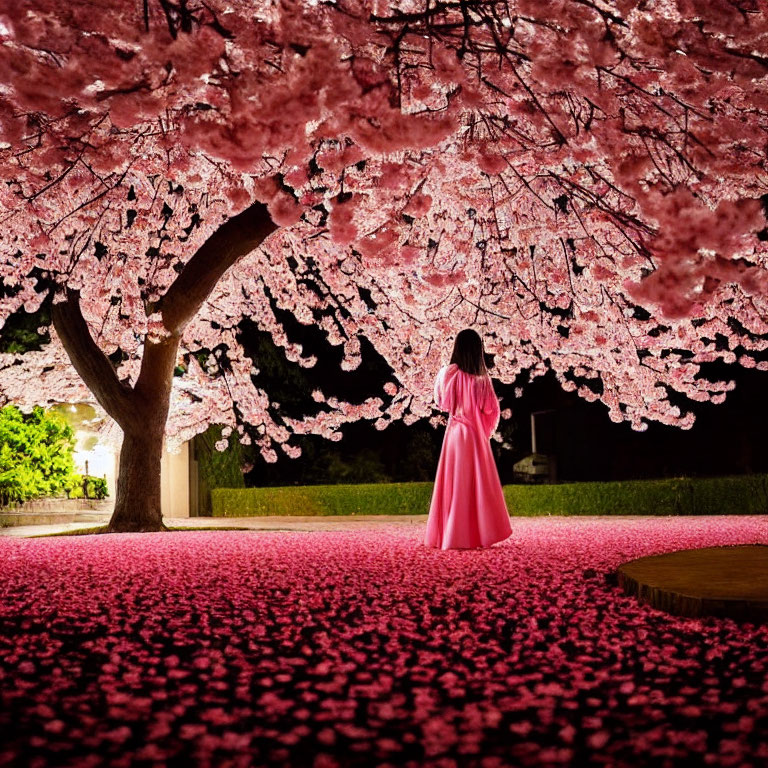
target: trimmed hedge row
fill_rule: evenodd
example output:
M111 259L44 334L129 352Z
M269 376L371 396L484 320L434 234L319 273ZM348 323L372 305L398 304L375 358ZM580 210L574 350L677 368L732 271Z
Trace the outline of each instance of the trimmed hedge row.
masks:
M715 478L689 478L612 482L576 483L549 485L506 485L503 492L512 516L560 515L659 515L768 514L768 474ZM428 512L433 483L412 483L271 487L240 489L215 489L211 491L212 515L222 517L285 515L307 516L350 515L401 515L424 514Z
M241 516L289 515L304 516L402 514L421 514L428 510L432 491L432 483L426 482L404 483L268 487L239 489L211 489L212 516L234 517Z
M207 516L213 514L211 506L211 490L215 488L242 489L245 485L242 467L243 462L242 447L235 433L230 434L227 440L229 446L223 451L216 450L215 444L222 439L222 427L218 425L210 425L207 430L194 438L193 449L198 465L198 506L200 515Z
M525 516L553 514L562 515L683 515L754 514L768 513L768 475L749 475L717 478L684 478L632 481L581 483L530 486L518 485L505 486L504 492L510 514Z

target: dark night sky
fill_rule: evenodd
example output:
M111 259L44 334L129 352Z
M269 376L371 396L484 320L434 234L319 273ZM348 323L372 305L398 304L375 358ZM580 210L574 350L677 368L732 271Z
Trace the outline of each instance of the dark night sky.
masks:
M734 379L738 384L722 405L679 401L682 410L693 410L698 418L690 431L650 422L647 432L634 432L627 423L612 424L602 403L588 403L573 393L563 392L551 372L525 385L522 398L514 398L514 387L494 382L503 407L513 409L512 421L502 423L502 433L512 448L506 450L492 440L502 482L512 482L512 464L530 453L530 411L553 409L554 413L537 419L539 451L556 455L557 480L613 480L656 477L699 476L768 472L768 453L765 436L768 431L768 410L764 398L768 373L720 364L709 368L716 378ZM247 482L256 485L327 482L337 461L357 464L347 479L353 481L432 479L442 439L442 429L433 430L425 419L409 427L397 422L381 432L365 421L344 426L344 439L337 444L317 438L303 439L304 457L294 461L283 456L275 466L257 459ZM317 386L327 394L358 402L372 395L381 396L381 385L392 377L390 369L369 343L363 342L361 368L348 372L340 370L341 348L329 346L319 328L299 325L288 313L277 312L291 338L319 357L316 367L307 370L285 360L281 350L275 349L268 335L245 323L241 339L262 371L257 380L293 416L315 408L308 394Z

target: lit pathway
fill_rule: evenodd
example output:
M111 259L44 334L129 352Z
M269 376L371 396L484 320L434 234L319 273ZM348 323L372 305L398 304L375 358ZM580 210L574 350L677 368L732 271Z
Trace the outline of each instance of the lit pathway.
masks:
M427 514L423 515L355 515L333 516L278 516L165 518L165 524L172 528L241 528L255 530L309 531L364 530L395 526L410 527L426 524ZM86 523L82 522L23 526L13 526L0 529L0 536L26 537L68 532L90 528L107 524L110 515L104 515Z
M331 516L277 516L165 518L165 524L172 528L207 529L215 528L244 529L259 531L356 531L387 529L392 527L412 529L426 524L427 514L419 515L353 515ZM673 523L681 518L674 516L661 517L657 516L553 516L538 517L512 517L513 528L527 527L543 519L569 521L573 527L597 524L608 528L617 521L629 521L641 526L650 521ZM87 522L5 527L0 529L0 536L21 537L32 537L87 529L107 524L110 515L106 514ZM764 516L739 516L742 520L764 519ZM733 516L711 516L710 519L726 521ZM705 515L687 518L693 520L705 520Z

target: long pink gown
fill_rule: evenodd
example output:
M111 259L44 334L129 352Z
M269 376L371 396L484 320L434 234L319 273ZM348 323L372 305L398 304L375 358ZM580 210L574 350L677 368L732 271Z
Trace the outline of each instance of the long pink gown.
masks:
M444 549L488 547L507 538L511 533L511 525L489 439L497 426L500 414L499 405L489 377L468 375L453 364L440 369L435 382L435 400L439 408L450 413L436 475L424 542L428 546Z

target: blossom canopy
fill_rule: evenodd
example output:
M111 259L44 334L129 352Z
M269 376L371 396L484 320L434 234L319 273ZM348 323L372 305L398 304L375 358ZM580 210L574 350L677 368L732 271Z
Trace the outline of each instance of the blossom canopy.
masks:
M768 111L768 14L757 0L659 0L646 3L510 0L255 2L251 0L107 2L8 0L0 13L0 165L5 183L0 186L0 320L76 298L90 334L126 386L137 386L145 348L175 334L179 339L167 434L181 441L213 423L254 426L253 436L267 459L295 433L313 432L336 438L342 422L365 417L379 425L431 416L431 374L447 361L456 330L475 326L495 358L494 376L508 383L553 370L564 388L606 404L611 419L644 429L649 419L686 427L694 420L669 398L722 401L732 382L707 380L700 366L718 360L766 369L768 286L765 212ZM280 311L322 328L331 343L344 345L346 369L359 365L361 335L391 364L400 385L362 403L343 403L313 392L319 411L290 420L252 380L255 365L238 342L238 322L247 315L303 366L314 361L286 336ZM259 201L265 205L275 231L236 259L186 316L172 290L210 236ZM39 352L3 356L0 390L17 402L81 398L86 393L55 333Z

